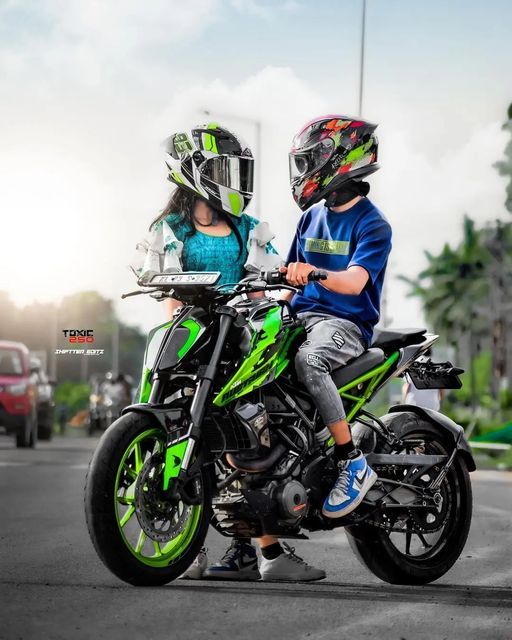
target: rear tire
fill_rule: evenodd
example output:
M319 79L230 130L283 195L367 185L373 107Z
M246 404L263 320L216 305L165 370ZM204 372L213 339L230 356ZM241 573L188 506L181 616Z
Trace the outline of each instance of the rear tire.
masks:
M155 450L162 451L165 447L166 435L150 416L134 412L125 415L114 422L102 436L90 464L86 480L84 499L87 525L92 542L101 560L121 580L136 586L154 586L166 584L180 576L193 562L204 542L211 517L212 477L208 466L202 469L200 477L202 488L202 504L194 507L183 506L183 511L190 509L181 529L166 543L157 543L143 531L135 507L135 490L129 488L129 483L135 486L143 469L141 465L134 465L130 447L139 447L138 458L149 460ZM129 541L127 529L132 528L136 533L137 527L140 532L135 548ZM146 449L142 442L156 442L153 449ZM124 516L118 512L125 507ZM145 555L148 549L154 555ZM160 449L159 438L164 444ZM132 508L132 516L128 513Z
M470 478L465 460L459 454L455 459L443 483L449 483L454 501L449 520L441 534L442 542L438 552L430 558L426 549L424 556L415 557L400 551L393 543L388 532L371 525L358 525L346 528L346 533L351 547L360 560L371 572L384 581L392 584L413 585L427 584L442 577L456 562L463 550L470 529L472 513L472 492ZM443 439L443 434L431 424L414 416L409 423L404 426L400 434L401 439L421 437L449 453L453 450L453 444ZM389 447L385 445L375 450L379 452L389 453Z

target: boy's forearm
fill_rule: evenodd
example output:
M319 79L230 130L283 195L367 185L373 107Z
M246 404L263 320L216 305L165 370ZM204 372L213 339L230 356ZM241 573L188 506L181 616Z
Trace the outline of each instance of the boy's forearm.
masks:
M368 272L362 267L355 265L343 271L330 271L322 269L327 272L327 279L320 281L324 287L336 293L347 295L359 295L367 284L369 277ZM295 286L305 286L308 282L308 274L319 268L307 263L295 262L282 269L286 272L286 278L291 285Z
M359 295L364 288L368 280L368 273L361 267L352 267L347 270L338 272L331 271L327 271L327 279L320 281L323 286L336 293L347 295Z

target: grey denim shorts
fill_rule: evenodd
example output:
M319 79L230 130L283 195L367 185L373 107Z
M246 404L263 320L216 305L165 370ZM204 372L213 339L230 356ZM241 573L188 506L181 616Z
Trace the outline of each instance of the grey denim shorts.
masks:
M363 339L360 329L351 321L334 316L306 312L297 314L306 329L307 335L305 341L298 350L295 360L295 366L298 378L306 386L316 405L324 424L329 425L345 418L346 416L342 401L330 374L332 370L341 367L354 358L362 354L365 350Z

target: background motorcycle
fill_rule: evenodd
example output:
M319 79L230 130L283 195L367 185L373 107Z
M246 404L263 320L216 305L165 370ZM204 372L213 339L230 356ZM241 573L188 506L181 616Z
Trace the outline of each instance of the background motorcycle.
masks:
M435 364L421 355L437 338L423 330L381 331L370 349L331 374L342 396L357 447L361 448L380 477L361 505L350 516L332 521L321 516L321 506L336 477L332 437L320 421L312 399L296 379L291 362L306 333L286 302L270 299L242 300L239 294L288 288L278 271L229 287L215 287L220 273L152 274L138 281L146 288L128 295L147 293L158 300L171 296L185 303L174 319L150 331L146 349L139 404L128 407L103 435L91 461L85 488L85 509L90 536L102 561L118 577L134 585L160 585L175 579L189 566L203 544L210 522L221 534L256 537L264 533L286 538L305 538L304 532L345 527L352 548L373 574L391 583L422 584L439 578L455 563L464 546L471 522L472 498L469 472L476 467L461 427L442 414L415 406L397 405L379 419L364 407L387 381L408 371L416 385L444 388L460 388L459 372L449 363ZM323 272L312 272L311 281L326 277Z

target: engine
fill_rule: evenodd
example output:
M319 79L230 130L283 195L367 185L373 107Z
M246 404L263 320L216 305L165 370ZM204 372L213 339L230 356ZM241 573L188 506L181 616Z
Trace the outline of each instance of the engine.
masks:
M271 494L277 504L280 515L287 521L295 521L303 517L307 511L308 505L308 496L305 488L301 483L296 480L291 480L276 487Z

